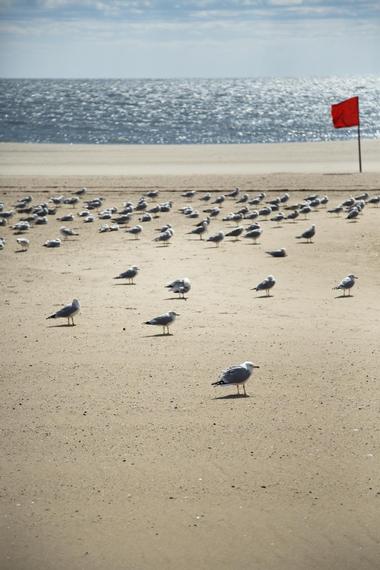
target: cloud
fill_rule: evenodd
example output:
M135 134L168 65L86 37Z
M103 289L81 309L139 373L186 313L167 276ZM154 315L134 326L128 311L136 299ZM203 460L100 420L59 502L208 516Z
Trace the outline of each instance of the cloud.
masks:
M78 19L91 17L116 18L130 18L138 16L144 19L158 19L175 20L202 17L206 13L213 17L235 17L237 12L243 17L276 19L307 16L316 18L336 16L341 18L366 17L380 17L380 3L376 0L178 0L174 2L170 0L18 0L0 0L0 8L3 18L12 19L23 16L34 19L39 17L62 18L68 17Z

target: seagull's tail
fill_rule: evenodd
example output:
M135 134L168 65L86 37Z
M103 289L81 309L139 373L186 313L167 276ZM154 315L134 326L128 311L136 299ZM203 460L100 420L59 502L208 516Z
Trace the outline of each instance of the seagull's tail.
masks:
M56 313L55 313L51 315L46 318L46 320L54 318L56 318Z
M215 386L220 386L225 385L225 382L223 380L219 380L219 381L214 382L210 385Z
M296 239L300 239L304 236L301 235L300 236L296 236Z

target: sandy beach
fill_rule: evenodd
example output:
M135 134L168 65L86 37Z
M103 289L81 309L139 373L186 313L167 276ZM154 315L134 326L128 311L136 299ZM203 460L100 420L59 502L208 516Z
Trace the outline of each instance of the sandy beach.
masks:
M35 205L61 194L68 196L85 186L88 192L77 206L60 205L46 226L33 226L28 234L30 250L20 253L11 225L21 217L16 214L0 232L7 242L0 253L2 426L0 567L5 570L194 570L378 570L380 557L380 521L379 368L380 208L367 204L355 223L327 213L327 207L318 207L305 219L279 224L262 220L263 233L257 245L243 238L235 242L227 237L219 247L188 234L198 220L185 218L178 210L189 203L205 217L202 195L209 190L214 199L238 186L252 197L264 191L268 200L288 191L293 205L312 193L329 195L328 208L363 192L380 195L380 141L363 141L363 174L358 174L355 141L340 143L150 147L34 145L0 144L0 200L9 211L20 197L31 194ZM160 192L148 205L173 200L172 210L143 225L142 237L137 240L123 230L100 234L101 219L86 225L78 215L85 199L104 196L103 208L135 202L150 189ZM212 388L222 369L249 359L260 366L246 384L249 397L235 397L235 387ZM79 232L55 250L42 247L45 240L59 237L60 215L73 212L75 220L66 224ZM46 317L76 297L82 304L73 328ZM175 310L179 315L169 337L142 323L161 313ZM229 197L210 226L209 234L236 226L221 218L242 207ZM179 300L164 287L170 280L187 275L193 284L187 300ZM350 297L344 298L334 287L350 272L359 277ZM156 229L169 222L176 231L168 247L154 241ZM269 299L252 289L270 273L278 280ZM112 279L133 264L141 267L134 286ZM317 232L311 245L295 237L315 223ZM286 247L287 258L274 259L266 251ZM197 192L192 199L181 196L190 189ZM140 223L136 212L130 224Z

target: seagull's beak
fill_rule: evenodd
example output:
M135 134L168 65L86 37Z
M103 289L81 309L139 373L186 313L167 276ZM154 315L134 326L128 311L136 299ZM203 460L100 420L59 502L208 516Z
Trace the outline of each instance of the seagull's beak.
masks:
M256 365L254 365L253 368L260 368L260 366Z

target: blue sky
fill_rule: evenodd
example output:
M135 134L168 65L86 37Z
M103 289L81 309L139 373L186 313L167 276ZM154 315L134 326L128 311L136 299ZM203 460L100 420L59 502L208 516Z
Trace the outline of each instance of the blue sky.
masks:
M0 0L0 77L236 77L371 74L380 74L380 0L179 0L172 2L164 0Z

